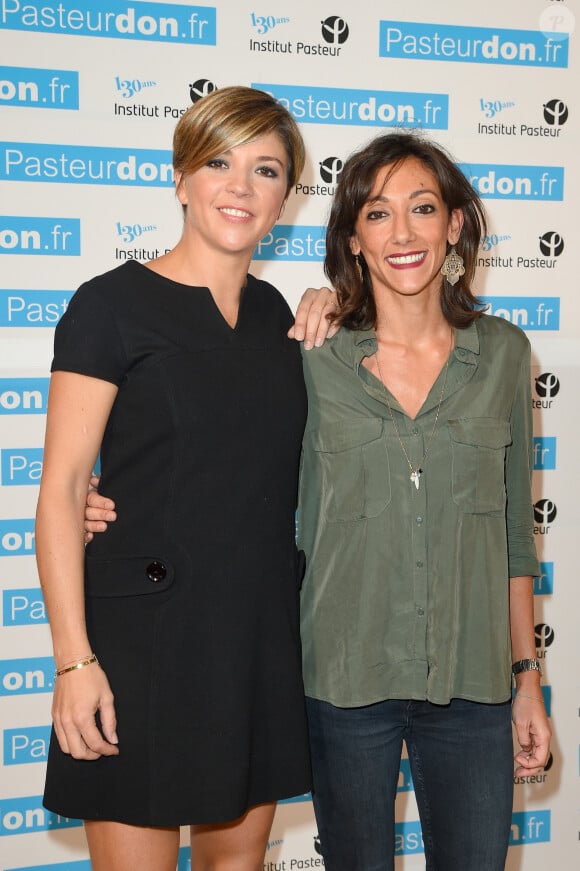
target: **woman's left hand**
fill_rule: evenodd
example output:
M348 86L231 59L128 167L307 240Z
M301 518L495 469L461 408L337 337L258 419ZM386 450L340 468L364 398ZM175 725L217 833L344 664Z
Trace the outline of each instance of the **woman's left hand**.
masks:
M94 475L90 479L85 507L84 524L84 541L85 545L92 541L95 533L106 532L108 523L116 520L115 503L110 499L100 494L98 490L100 480L100 476Z
M522 749L515 756L516 767L515 772L516 777L525 777L539 773L548 761L550 746L551 730L541 695L530 697L516 691L512 707L512 719L516 730L518 743Z
M288 336L299 341L304 341L304 348L308 350L322 346L325 340L334 336L338 331L339 327L333 325L327 316L338 314L338 305L335 292L325 286L319 289L309 288L305 291L299 303L294 324L288 332Z

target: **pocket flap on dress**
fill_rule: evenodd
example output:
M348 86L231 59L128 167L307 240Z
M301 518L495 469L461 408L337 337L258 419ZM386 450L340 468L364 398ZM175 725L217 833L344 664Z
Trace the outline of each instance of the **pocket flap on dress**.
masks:
M92 558L87 555L85 562L85 594L90 597L114 597L148 595L162 592L172 585L174 578L174 569L166 559L153 556L131 557L120 556L108 558Z
M327 453L334 453L339 452L374 441L381 436L383 429L383 421L379 419L363 419L342 424L331 432L317 433L313 436L313 446L316 451Z
M449 420L448 424L452 440L459 443L497 449L505 447L512 442L510 422L491 418L483 418Z

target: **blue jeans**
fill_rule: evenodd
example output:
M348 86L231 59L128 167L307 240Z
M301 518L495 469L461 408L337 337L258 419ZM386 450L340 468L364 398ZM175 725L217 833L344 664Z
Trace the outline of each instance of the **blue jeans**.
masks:
M394 867L395 839L394 811L403 739L406 743L422 828L427 871L504 871L510 830L513 793L513 750L510 703L490 705L456 699L444 707L424 701L392 700L357 708L340 708L311 698L307 699L314 782L313 800L326 871L392 871Z

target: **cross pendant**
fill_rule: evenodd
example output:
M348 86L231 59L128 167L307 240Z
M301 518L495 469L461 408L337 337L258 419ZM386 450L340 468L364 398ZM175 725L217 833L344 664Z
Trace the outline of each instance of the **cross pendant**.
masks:
M411 482L414 484L416 489L418 490L420 485L420 477L422 473L422 469L418 468L411 471L410 478Z

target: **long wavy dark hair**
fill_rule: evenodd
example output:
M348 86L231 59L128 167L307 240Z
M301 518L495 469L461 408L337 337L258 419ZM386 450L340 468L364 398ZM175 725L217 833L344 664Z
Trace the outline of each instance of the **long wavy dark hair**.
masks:
M477 254L481 239L487 231L484 207L478 195L451 157L440 145L414 132L396 132L376 137L365 147L351 155L344 165L335 194L326 233L325 273L337 292L340 309L333 321L350 329L367 329L376 325L376 307L369 272L363 256L358 255L363 274L362 281L349 245L360 210L369 199L376 181L377 172L388 165L393 172L407 158L416 158L434 174L438 182L443 201L449 213L456 209L463 211L464 221L459 240L455 247L464 262L465 273L453 287L442 275L441 306L446 319L454 328L465 328L483 313L471 289L476 267Z

